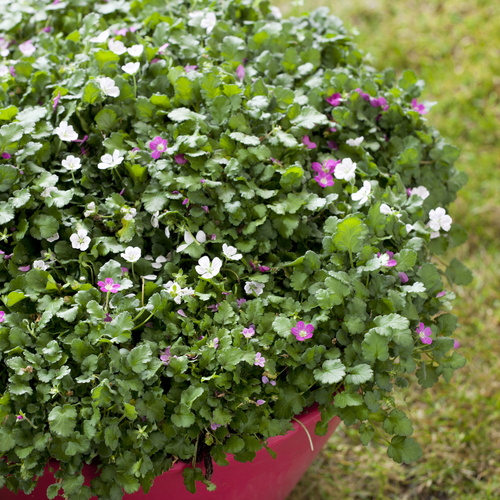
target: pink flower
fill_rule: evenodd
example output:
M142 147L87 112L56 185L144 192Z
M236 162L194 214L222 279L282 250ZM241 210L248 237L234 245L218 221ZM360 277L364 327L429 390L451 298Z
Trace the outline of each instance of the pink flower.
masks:
M112 318L110 314L108 313L106 313L106 317L102 320L105 322L111 322L112 320Z
M125 267L121 267L122 275L122 276L130 271L127 270L129 269Z
M151 155L153 159L159 159L161 155L167 148L167 140L163 139L159 136L156 136L149 144L149 146L152 151Z
M370 95L366 93L365 93L359 88L358 87L355 91L359 93L363 100L367 101L368 103L370 100Z
M220 303L216 303L218 304L213 304L206 307L209 309L213 312L217 312L218 310L218 306L219 308Z
M216 430L220 427L222 426L219 424L218 424L211 422L211 429L215 431Z
M312 337L313 335L314 328L312 324L308 324L306 325L303 321L299 321L296 326L291 328L291 333L295 336L298 341L303 341Z
M175 162L180 165L186 164L188 161L184 156L183 154L177 154L179 155L175 155L174 158Z
M430 337L432 333L430 327L425 327L424 323L420 323L416 330L420 337L422 342L425 344L429 344L429 346L432 342L432 340Z
M428 113L428 110L426 110L425 105L421 104L420 105L416 99L413 99L411 104L414 111L416 111L420 114L424 114Z
M165 50L170 44L168 42L159 47L158 52L158 53L162 54Z
M398 273L400 278L401 284L407 283L409 280L409 279L406 273L402 272L400 272Z
M374 107L385 107L387 104L387 102L385 98L384 97L380 97L378 98L370 98L370 104Z
M314 149L317 147L316 143L312 142L311 141L307 135L303 136L303 144L309 149Z
M127 34L128 30L128 28L122 28L117 30L113 29L113 30L116 36L125 36Z
M339 105L342 99L341 98L341 94L339 93L335 93L330 96L326 98L326 100L331 106L335 107Z
M455 339L454 342L453 348L456 349L458 349L461 345L459 341Z
M269 380L269 379L266 375L262 376L262 382L265 384L269 383L274 386L276 385L276 381L274 380Z
M334 184L333 176L322 171L318 175L314 177L314 180L322 187L333 186Z
M240 308L242 304L244 304L246 301L246 299L242 298L241 299L237 299L238 307Z
M180 308L177 312L180 316L185 317L187 317L183 310L181 309Z
M4 321L5 319L5 313L4 311L0 311L0 323Z
M245 77L246 72L244 66L240 64L237 68L236 71L237 77L238 77L241 82Z
M208 206L205 205L200 208L203 208L206 213L210 212L209 211L209 210Z
M265 404L265 400L260 399L256 401L256 405L259 406Z
M105 278L105 282L99 280L98 285L103 292L117 293L119 289L122 286L118 283L114 283L114 280L111 278Z
M58 94L53 100L53 111L55 111L59 102L59 101L61 97L61 93L59 91Z
M11 157L11 155L7 153L6 154L5 152L1 154L2 159L10 159Z
M160 360L164 362L163 363L164 365L168 365L172 357L171 352L170 354L171 346L168 346L165 350L165 352L160 356Z
M332 140L328 140L327 143L328 147L333 150L336 151L338 150L338 146L336 142Z
M219 344L219 339L216 337L213 341L214 348L217 349Z
M25 418L21 415L17 415L17 420L22 420Z
M23 266L19 267L19 271L26 272L30 270L30 265L26 265L28 266Z
M256 354L254 365L262 367L264 367L265 363L265 358L260 354L262 353L258 352Z
M440 298L446 295L446 291L442 291L440 292L435 296L438 298Z
M242 333L245 338L249 338L253 336L255 333L255 329L254 325L250 325L249 328L244 328Z
M182 203L182 205L187 205L189 202L189 198L185 198Z
M186 65L184 68L187 74L188 73L191 71L195 71L197 69L197 65Z
M52 31L52 27L50 26L46 26L48 27L44 27L42 30L43 32L50 33Z
M317 172L319 173L323 172L327 174L333 174L335 170L336 165L340 163L342 161L340 160L327 159L323 164L317 162L313 162L312 165L312 169Z
M394 258L393 260L394 252L390 251L388 251L385 253L389 256L389 260L386 265L388 267L393 267L397 265L397 262Z
M259 271L264 272L268 272L270 269L270 267L266 266L259 265L259 267L258 265Z

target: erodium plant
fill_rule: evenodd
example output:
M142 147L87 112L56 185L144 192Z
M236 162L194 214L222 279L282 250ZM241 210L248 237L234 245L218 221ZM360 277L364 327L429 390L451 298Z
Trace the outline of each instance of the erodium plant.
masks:
M266 1L60 1L0 2L0 279L2 306L0 314L0 486L29 493L51 456L62 463L57 483L47 489L50 499L61 489L73 499L117 499L142 487L144 491L178 459L194 463L184 471L187 489L194 492L196 480L214 487L196 464L203 459L225 465L227 452L249 462L271 437L290 431L292 417L317 401L323 418L315 431L325 434L328 421L336 414L348 425L359 424L362 443L369 444L376 431L386 435L390 458L407 463L421 457L410 420L393 396L416 381L426 389L464 364L464 358L453 347L457 318L450 314L453 284L467 284L471 273L455 258L449 265L433 257L465 241L465 231L448 215L448 208L467 178L453 167L459 151L428 124L432 104L419 99L423 84L411 71L378 73L369 67L338 19L322 8L305 17L285 19ZM95 459L102 465L101 476L83 487L82 465Z

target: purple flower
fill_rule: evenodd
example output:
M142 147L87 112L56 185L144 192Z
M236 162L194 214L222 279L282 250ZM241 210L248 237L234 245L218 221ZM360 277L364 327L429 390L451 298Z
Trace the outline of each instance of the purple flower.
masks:
M21 266L17 269L19 269L19 271L26 272L30 270L31 266L29 265L25 266Z
M102 321L107 322L111 322L112 320L112 318L110 314L108 313L106 313L106 316L104 320Z
M424 323L421 322L417 328L416 331L419 335L421 339L421 341L425 344L429 344L429 346L432 342L432 340L430 337L432 333L430 327L425 327Z
M125 36L127 34L128 30L128 28L122 28L117 30L113 29L113 30L116 36Z
M413 99L411 104L414 111L416 111L420 114L424 114L428 113L428 110L426 110L425 105L421 104L418 103L417 99Z
M440 292L435 296L438 298L440 298L446 295L446 291L442 291Z
M333 186L334 184L333 176L322 171L318 175L314 177L314 180L322 187Z
M262 353L258 352L257 351L254 363L254 365L262 367L264 367L265 363L265 358L260 354Z
M256 405L259 406L265 404L266 401L264 400L260 399L256 401Z
M303 136L303 144L309 149L314 149L317 147L316 143L312 142L311 141L307 135Z
M58 105L59 101L61 97L61 93L59 91L58 94L53 100L53 111L55 111Z
M340 160L327 159L323 164L317 162L313 162L312 164L312 168L315 172L320 173L333 174L335 170L336 165L340 163L342 161Z
M207 308L211 309L212 312L214 312L218 311L218 306L219 308L220 303L216 303L218 304L214 304L207 306Z
M0 311L0 323L4 321L5 319L5 313L4 311Z
M214 241L216 240L216 234L212 234L211 236L211 240Z
M191 71L195 71L197 69L197 65L186 65L184 68L187 74L188 73Z
M370 104L374 107L385 107L387 106L387 102L385 98L384 97L381 97L377 98L371 98L370 100Z
M129 269L125 267L121 267L122 275L123 276L124 274L130 272L127 270Z
M242 304L246 302L246 299L242 298L241 299L237 299L238 307L241 307Z
M328 140L327 143L328 147L333 150L336 151L338 150L338 146L336 142L332 140Z
M366 93L365 93L359 88L358 88L354 90L359 93L362 99L368 102L370 101L370 95Z
M167 148L167 140L163 139L159 136L156 136L149 144L149 146L152 151L151 155L153 159L159 159L161 155Z
M245 77L246 72L244 66L240 64L237 68L236 71L237 77L238 77L241 82Z
M276 385L276 381L274 380L269 380L269 379L266 375L262 376L262 382L265 384L269 383L274 386Z
M200 183L204 184L206 182L205 179L201 178L200 181Z
M270 269L270 267L266 266L259 265L259 267L258 265L259 271L264 272L268 272Z
M50 33L52 31L52 27L50 26L46 26L48 27L44 27L42 30L43 32Z
M335 107L339 105L342 99L341 98L341 94L339 93L335 93L330 96L326 98L326 100L331 106Z
M105 278L105 282L99 280L98 285L103 292L117 293L119 289L122 286L118 283L114 283L114 280L111 278Z
M299 321L296 326L291 328L291 333L295 336L298 341L303 341L312 337L313 335L314 328L312 324L308 324L306 325L303 321Z
M200 208L203 208L206 213L208 214L209 210L208 206L205 205Z
M165 350L165 352L160 356L160 360L164 362L163 363L164 365L168 365L172 357L171 352L170 354L171 348L171 346L168 346Z
M211 429L214 431L218 429L218 428L222 426L219 424L218 424L211 422Z
M453 348L456 349L458 349L461 345L459 341L455 339L454 342Z
M180 165L186 164L188 161L183 154L177 154L179 155L175 155L174 158L175 162Z
M394 252L390 251L388 251L385 253L389 256L389 260L386 265L388 267L393 267L397 265L397 262L394 258L393 260Z
M187 205L189 202L189 198L185 198L182 203L182 205Z
M213 345L215 349L217 349L219 345L219 339L216 337L213 341Z
M25 418L21 415L17 415L17 420L22 420Z
M11 155L7 153L6 154L5 152L1 154L2 159L10 159L11 157Z
M406 273L402 272L400 272L398 273L400 278L401 284L407 283L409 280L409 279Z
M159 47L158 52L158 53L162 54L165 50L170 44L168 42Z
M242 333L245 338L249 338L253 336L255 333L255 329L254 325L250 325L248 328L244 328Z
M183 310L181 309L180 309L176 312L183 317L187 317Z

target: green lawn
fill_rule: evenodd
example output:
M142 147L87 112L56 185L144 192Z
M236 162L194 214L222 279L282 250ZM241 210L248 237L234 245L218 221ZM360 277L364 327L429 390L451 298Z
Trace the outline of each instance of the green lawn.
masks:
M455 253L473 270L475 278L471 286L458 288L454 311L460 318L461 327L457 335L469 364L455 375L450 385L442 381L431 390L421 391L416 385L403 396L414 424L414 436L424 448L424 458L410 466L399 466L387 457L384 446L372 445L366 448L360 444L356 429L341 425L288 500L387 499L440 499L500 499L500 262L500 126L500 3L495 0L353 0L346 1L306 0L304 7L293 7L290 2L277 2L285 15L298 15L324 4L351 29L358 31L357 42L369 55L372 65L380 69L392 65L396 70L413 69L427 84L423 99L439 102L426 117L443 134L463 150L457 166L469 174L469 182L450 211L452 217L469 231L469 241Z

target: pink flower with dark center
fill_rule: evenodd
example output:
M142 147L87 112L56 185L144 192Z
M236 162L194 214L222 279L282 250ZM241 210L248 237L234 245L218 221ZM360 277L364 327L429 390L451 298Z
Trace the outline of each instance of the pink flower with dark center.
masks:
M312 142L309 138L308 135L304 135L306 136L303 136L303 144L309 149L314 149L317 147L316 143Z
M180 165L186 164L188 161L183 154L177 154L179 155L175 155L174 158L175 162Z
M409 280L409 279L406 273L402 272L400 272L398 273L400 278L401 284L407 283Z
M166 151L167 147L167 140L163 139L159 136L157 136L149 143L149 147L152 151L151 155L153 159L159 159L162 153Z
M335 107L339 105L342 99L340 93L335 93L330 96L326 98L326 100L331 106Z
M314 177L314 180L322 187L332 186L334 185L334 181L332 175L321 171L318 175Z
M425 107L425 105L421 104L418 103L417 99L413 99L411 104L414 111L417 111L420 115L428 113L428 111Z
M118 283L114 283L114 280L111 278L105 278L104 282L99 280L98 285L99 286L100 286L101 291L104 292L117 293L119 289L122 286Z
M237 76L240 81L241 81L245 78L246 72L244 66L240 64L237 68L236 71Z
M425 344L429 344L429 346L432 342L432 340L430 337L432 333L431 328L429 327L425 327L424 323L421 322L417 328L416 331L419 335L421 339L421 341Z
M254 363L254 365L262 367L264 367L265 363L265 358L260 354L262 353L258 352L257 351Z
M312 337L313 335L314 328L312 324L308 324L306 325L303 321L299 321L296 326L291 328L291 333L295 336L298 341L303 341Z
M331 149L335 151L339 150L338 149L338 146L336 142L332 140L328 140L330 141L327 141L327 146Z

